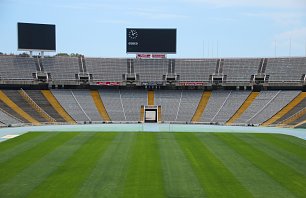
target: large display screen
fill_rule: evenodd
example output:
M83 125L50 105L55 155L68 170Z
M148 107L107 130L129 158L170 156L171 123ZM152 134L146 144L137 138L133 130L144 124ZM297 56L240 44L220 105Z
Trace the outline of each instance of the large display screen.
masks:
M175 54L176 52L176 29L147 29L131 28L127 28L126 31L126 52L129 53L156 53Z
M51 51L55 51L56 49L56 30L55 25L45 24L22 23L21 23L17 23L18 33L18 50L34 50Z

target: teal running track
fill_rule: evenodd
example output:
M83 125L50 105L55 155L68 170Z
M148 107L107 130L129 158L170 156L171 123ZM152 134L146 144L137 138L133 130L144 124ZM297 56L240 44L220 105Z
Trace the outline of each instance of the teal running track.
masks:
M54 131L61 132L69 132L73 131L82 132L147 132L212 132L235 133L265 133L284 134L297 137L306 140L306 129L296 128L288 128L266 127L255 127L233 126L202 125L192 124L165 124L140 123L136 124L102 124L80 125L58 125L36 126L16 127L0 128L0 141L3 141L15 136L17 136L29 132L50 132Z

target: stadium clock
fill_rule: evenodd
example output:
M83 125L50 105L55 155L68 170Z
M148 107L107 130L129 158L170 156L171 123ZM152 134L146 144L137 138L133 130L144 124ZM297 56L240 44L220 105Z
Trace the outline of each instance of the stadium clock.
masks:
M129 30L128 36L130 37L128 38L135 39L138 37L138 34L136 30Z

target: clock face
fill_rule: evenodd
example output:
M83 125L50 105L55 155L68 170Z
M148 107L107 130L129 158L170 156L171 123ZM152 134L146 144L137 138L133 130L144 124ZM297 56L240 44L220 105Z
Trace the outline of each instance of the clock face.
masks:
M136 39L138 36L138 34L136 30L129 30L128 34L129 38L134 39Z

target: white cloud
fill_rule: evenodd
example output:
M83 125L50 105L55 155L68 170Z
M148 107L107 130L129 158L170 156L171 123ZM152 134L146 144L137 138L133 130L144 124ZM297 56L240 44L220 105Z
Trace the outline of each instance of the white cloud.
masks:
M110 19L103 19L105 20L100 20L96 22L98 23L113 24L122 24L120 25L125 24L125 25L129 24L129 22L125 20L119 20L121 19L116 20Z
M291 42L292 49L293 48L303 49L305 47L306 39L306 27L300 27L302 28L295 29L277 34L274 38L277 43L277 46L283 48L288 48L290 44L290 40Z
M304 13L296 12L251 12L247 13L243 13L243 15L251 17L255 17L266 18L271 20L278 24L287 26L290 25L288 26L296 25L294 26L300 25L303 23L303 19L304 19L306 15Z
M132 13L139 16L155 20L174 19L181 19L188 18L187 16L178 14L164 13L161 12L157 13L142 12L138 12L136 13Z
M146 18L155 20L172 19L184 19L189 17L186 15L174 13L169 12L161 10L163 9L161 8L150 8L152 9L132 8L128 13L128 14L137 16Z
M235 7L239 6L252 7L261 7L280 8L278 7L285 8L299 8L303 7L306 8L306 4L305 0L185 0L186 2L195 3L203 3L213 5L219 7Z
M117 8L114 5L105 3L92 3L84 2L80 2L78 3L68 4L62 3L64 4L58 3L60 4L53 4L57 7L60 8L76 10L95 10L100 9L98 10L104 9L104 10L108 9L112 9Z
M284 32L281 33L275 36L276 39L283 40L287 40L285 39L289 40L291 38L297 40L302 40L306 41L306 27L301 27L303 28L300 28Z
M56 6L60 8L75 10L100 10L125 12L126 14L131 15L137 16L149 19L157 20L166 19L180 19L187 18L188 16L180 14L172 13L168 11L162 6L148 8L137 5L138 6L129 6L133 4L130 4L130 5L126 7L122 5L118 5L116 1L112 3L96 3L80 2L72 4L57 4ZM116 23L116 21L106 21L104 22L111 23ZM135 0L133 1L135 4Z
M224 23L222 24L227 23L232 23L237 21L238 20L232 17L211 17L209 18L208 18L210 22L215 23Z

